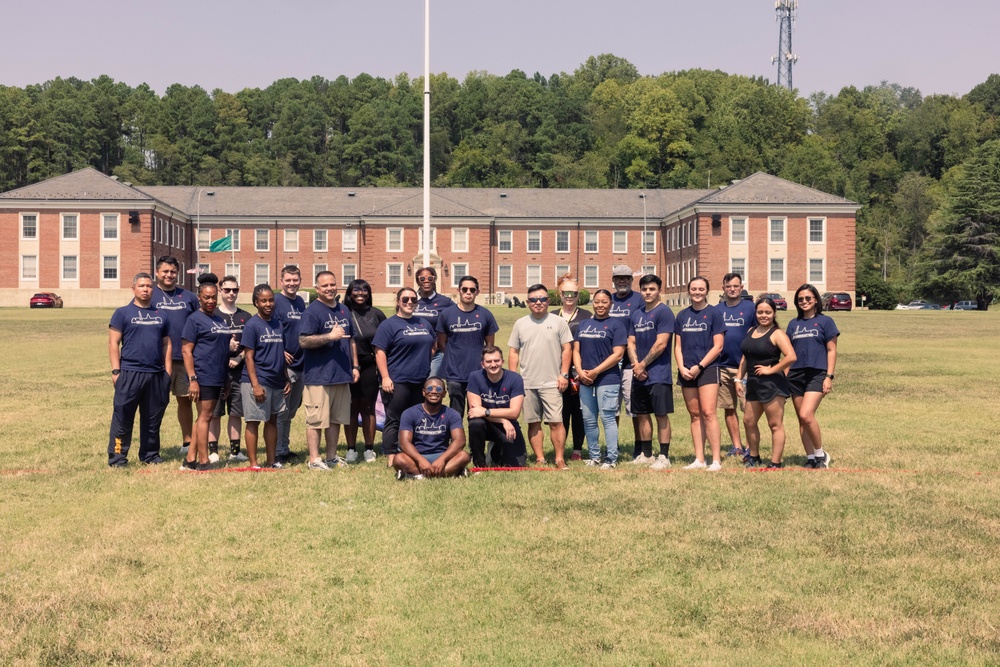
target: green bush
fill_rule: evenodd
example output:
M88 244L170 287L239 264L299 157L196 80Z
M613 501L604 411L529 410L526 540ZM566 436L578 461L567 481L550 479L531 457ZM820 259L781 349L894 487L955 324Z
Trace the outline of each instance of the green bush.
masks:
M590 295L588 290L581 288L578 295L578 305L587 305L590 301Z
M888 283L877 276L869 276L860 278L856 286L856 306L861 306L860 294L864 293L866 297L864 305L873 310L891 310L896 307L897 301L894 293Z

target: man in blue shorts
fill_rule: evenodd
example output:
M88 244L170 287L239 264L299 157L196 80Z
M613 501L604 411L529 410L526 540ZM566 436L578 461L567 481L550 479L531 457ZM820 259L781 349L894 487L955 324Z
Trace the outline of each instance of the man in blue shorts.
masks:
M725 422L733 444L726 455L742 457L750 453L743 450L737 408L744 410L744 398L736 391L736 376L742 357L741 345L748 332L757 326L754 302L742 298L743 285L740 273L727 273L723 279L723 285L725 300L716 307L721 311L726 327L723 351L720 358L720 384L718 400L718 407L724 410Z
M423 384L423 402L404 411L401 417L399 432L399 452L395 455L392 466L397 470L397 479L401 481L407 479L421 479L428 477L468 476L467 468L470 458L468 453L464 451L466 441L461 416L451 408L443 405L445 383L443 379L431 376Z
M483 468L487 465L485 450L487 441L494 443L491 453L492 464L507 467L524 467L526 463L526 444L518 422L525 394L522 377L513 371L503 369L503 353L497 346L487 346L481 352L481 369L470 374L468 378L467 393L469 424L469 443L474 466Z

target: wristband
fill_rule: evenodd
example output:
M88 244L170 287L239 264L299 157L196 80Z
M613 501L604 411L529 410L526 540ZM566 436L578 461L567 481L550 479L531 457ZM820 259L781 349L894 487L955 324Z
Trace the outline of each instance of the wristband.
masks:
M696 364L696 365L703 373L705 369L700 362Z
M826 374L826 377L832 380L834 380L834 375L832 374Z

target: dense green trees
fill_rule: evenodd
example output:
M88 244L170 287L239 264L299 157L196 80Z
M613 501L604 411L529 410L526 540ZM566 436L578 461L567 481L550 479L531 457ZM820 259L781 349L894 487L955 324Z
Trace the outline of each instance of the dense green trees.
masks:
M993 75L964 96L921 96L918 90L889 84L802 97L760 79L697 69L643 77L631 63L611 54L590 57L575 72L546 76L515 71L503 76L474 71L460 81L445 74L432 75L432 175L437 186L671 188L715 186L760 170L858 201L858 282L891 291L897 298L972 296L972 283L944 270L944 248L974 248L985 253L994 211L978 212L962 207L990 183L983 170L993 140L1000 139L1000 75ZM362 75L352 79L281 79L266 88L227 92L173 84L160 96L144 85L133 88L104 76L94 80L60 79L24 88L0 87L0 191L88 166L139 184L362 186L419 185L422 178L422 80L401 75L392 80ZM977 282L993 290L989 273Z

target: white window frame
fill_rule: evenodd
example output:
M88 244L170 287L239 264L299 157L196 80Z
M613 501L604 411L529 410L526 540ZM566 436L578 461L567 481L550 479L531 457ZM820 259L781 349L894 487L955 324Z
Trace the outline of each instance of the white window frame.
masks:
M436 254L437 240L437 228L431 227L430 231L431 241L431 248L427 249L429 253ZM423 254L424 250L424 231L421 226L418 230L419 247L418 252Z
M787 235L787 218L779 217L770 217L768 220L768 242L772 245L783 245L786 243ZM781 227L781 236L780 240L774 240L775 233L775 223L780 223Z
M186 232L187 228L185 226L178 224L177 229L177 237L179 241L178 249L184 250L186 243Z
M560 277L570 272L571 266L568 264L558 264L554 266L555 270L555 281L559 281Z
M386 252L402 252L405 244L405 232L403 227L386 227ZM393 240L394 235L398 235L398 243L394 243Z
M39 224L40 216L38 213L22 212L19 217L20 227L20 238L23 240L37 241L39 237ZM24 219L27 217L34 217L34 236L24 236Z
M451 251L457 253L469 252L469 228L463 227L457 227L452 229L451 240Z
M542 283L542 266L539 264L527 264L525 268L526 285L530 285Z
M655 230L647 230L643 233L644 235L641 249L643 254L654 254L657 252L656 248L657 234Z
M241 252L241 230L238 228L232 228L227 230L226 228L224 236L230 236L232 239L232 244L231 249L235 252Z
M730 226L730 244L747 244L748 218L744 216L730 216L729 220Z
M613 230L612 249L613 254L627 254L628 250L628 230Z
M269 283L270 277L270 263L255 263L254 268L254 286L260 284ZM264 280L260 279L262 269L266 276Z
M389 288L399 288L403 287L403 262L391 262L386 264L386 286ZM394 281L393 277L394 269L398 271L398 277Z
M74 282L79 281L79 255L62 255L61 260L61 271L62 281ZM74 264L73 269L74 276L70 277L67 276L67 260L72 258Z
M507 264L498 264L497 268L498 272L497 279L497 286L503 288L513 288L513 265ZM506 270L506 279L503 275Z
M786 273L785 258L769 258L768 269L768 280L769 284L786 284ZM780 267L781 275L780 279L774 279L774 272L775 262L780 262Z
M354 280L358 278L357 264L354 263L341 264L341 273L340 278L342 286L345 286ZM350 272L350 279L348 279L348 275Z
M117 282L120 278L119 263L119 257L116 255L102 255L101 272L101 281ZM112 259L114 264L113 269L115 274L114 277L108 277L106 274L109 268L107 265L109 259Z
M513 230L497 230L497 249L498 253L503 253L505 254L513 252ZM505 244L507 245L507 250L503 249Z
M116 213L101 213L101 223L102 227L101 236L102 241L115 241L120 239L120 231L119 227L120 223L120 214ZM108 222L113 219L113 235L108 237Z
M312 274L311 278L315 287L315 279L318 274L322 271L328 270L328 265L324 263L317 264L312 264Z
M824 284L826 283L825 276L826 263L824 258L816 257L810 257L807 262L808 280L809 283L819 283ZM819 278L814 277L813 268L813 263L818 261L820 266L819 271Z
M467 262L451 263L451 287L458 288L460 279L464 276L469 274L469 265Z
M730 257L729 273L739 273L742 278L742 282L747 283L747 278L746 268L747 266L747 258L743 257ZM742 268L737 268L736 262L742 262Z
M225 263L224 266L224 275L231 275L237 278L237 282L241 284L242 283L240 273L240 263Z
M641 271L643 275L647 275L651 274L653 275L657 275L656 270L657 268L655 264L650 265L641 265Z
M285 252L299 252L299 230L296 228L286 229L283 232L283 246Z
M38 254L31 254L29 255L20 255L20 281L38 281ZM33 262L33 276L25 276L25 260L30 257Z
M328 252L328 229L313 229L313 252Z
M270 229L266 228L255 228L254 233L254 248L255 252L270 252ZM261 237L263 232L263 240Z
M599 230L584 230L584 246L583 250L585 254L598 254L600 251L599 234Z
M569 254L571 251L571 235L569 230L556 230L556 254Z
M814 245L821 245L825 243L826 237L826 218L822 217L811 217L807 219L807 243ZM820 226L819 231L820 240L813 240L813 222L818 222Z
M200 274L207 273L211 271L211 263L198 263L198 267Z
M358 229L353 228L342 229L341 251L345 253L355 253L358 249Z
M598 265L585 265L583 273L583 287L589 289L594 289L599 288L600 284L599 274L600 268Z
M542 251L542 232L539 230L526 230L526 252L529 254L540 254ZM533 249L533 244L537 244L537 249ZM534 284L529 281L528 285Z
M80 241L80 217L79 213L60 213L60 238L64 241ZM66 223L68 218L74 218L74 234L72 237L66 236Z
M198 252L208 252L211 248L211 228L202 228L197 231L198 240L197 242Z

